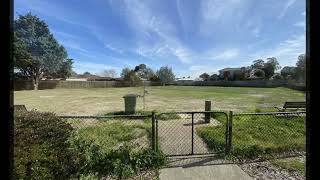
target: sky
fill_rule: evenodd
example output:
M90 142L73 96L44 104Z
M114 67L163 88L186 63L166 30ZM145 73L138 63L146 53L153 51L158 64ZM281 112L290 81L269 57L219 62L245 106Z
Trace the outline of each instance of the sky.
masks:
M167 65L172 68L177 77L188 76L195 78L204 72L211 74L216 73L221 69L228 67L238 67L251 65L253 60L271 57L276 57L282 67L295 65L298 55L305 53L306 45L306 5L304 0L179 0L54 0L14 0L14 19L29 12L37 16L48 24L50 31L58 41L66 48L69 58L74 59L73 69L78 73L89 72L99 74L108 69L115 69L119 76L122 69L126 67L133 68L137 65L143 63L155 70Z

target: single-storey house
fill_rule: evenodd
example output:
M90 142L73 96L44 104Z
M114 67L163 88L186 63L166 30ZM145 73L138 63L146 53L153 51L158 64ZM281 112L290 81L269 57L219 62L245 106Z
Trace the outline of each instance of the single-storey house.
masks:
M243 69L239 68L226 68L219 70L219 77L223 78L224 80L226 75L229 76L226 78L230 79L234 79L234 75L236 71L240 71Z

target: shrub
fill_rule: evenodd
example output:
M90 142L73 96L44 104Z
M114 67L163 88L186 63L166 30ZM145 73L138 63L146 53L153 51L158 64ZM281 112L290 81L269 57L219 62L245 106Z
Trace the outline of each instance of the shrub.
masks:
M84 141L80 139L74 140L74 144L82 153L86 154L86 166L84 166L82 170L83 174L95 174L98 178L107 177L111 177L119 179L125 179L135 175L144 170L157 169L165 165L166 163L166 156L161 152L156 152L151 149L145 149L141 151L136 152L131 150L136 149L133 144L125 143L117 149L107 153L108 152L104 151L102 146L98 145L93 142Z
M282 74L277 73L275 74L270 78L273 80L280 80L284 78L280 75Z
M253 75L256 77L264 78L265 76L265 72L263 70L259 69L255 69Z
M14 173L17 179L23 178L42 179L66 179L78 176L79 169L82 165L84 157L76 151L72 149L68 141L73 129L70 125L56 116L52 113L42 113L34 111L24 112L15 113L14 120L15 125L14 128Z

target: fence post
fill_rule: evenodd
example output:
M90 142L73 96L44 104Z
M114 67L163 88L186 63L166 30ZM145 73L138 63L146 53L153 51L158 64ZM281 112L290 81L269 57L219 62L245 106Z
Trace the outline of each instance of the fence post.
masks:
M156 117L155 116L155 112L152 112L152 139L151 137L152 141L152 148L155 152L156 150L156 138L155 127L156 129L155 121Z
M229 141L228 142L229 138L228 140L229 136L229 116L230 115L226 114L226 119L227 117L226 121L226 125L224 126L226 126L225 135L225 154L226 156L229 152L228 151L229 143L228 145Z
M192 111L192 135L191 142L192 140L191 144L192 142L191 146L192 145L191 149L192 153L191 151L192 156L194 153L194 114Z
M229 114L228 129L228 140L229 138L228 143L228 153L230 153L232 149L232 133L233 117L233 111L230 111Z
M211 111L211 101L207 100L205 102L205 111ZM206 123L210 123L210 114L212 113L205 113L205 121Z

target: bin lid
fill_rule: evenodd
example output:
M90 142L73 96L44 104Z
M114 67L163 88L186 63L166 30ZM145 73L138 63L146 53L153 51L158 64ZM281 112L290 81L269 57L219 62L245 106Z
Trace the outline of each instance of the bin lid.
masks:
M128 97L139 97L141 95L137 94L132 94L134 93L130 94L126 94L124 97L123 95L123 98Z

